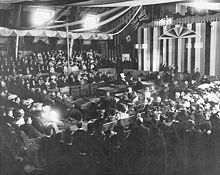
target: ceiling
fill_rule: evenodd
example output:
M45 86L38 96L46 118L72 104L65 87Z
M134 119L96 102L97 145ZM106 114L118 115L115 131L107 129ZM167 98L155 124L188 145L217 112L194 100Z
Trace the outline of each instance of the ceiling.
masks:
M174 2L187 2L190 0L183 1L185 0L0 0L0 4L14 4L19 3L24 5L43 6L63 6L67 5L82 6L102 7L107 7L126 6L130 6L147 5L158 4Z
M101 7L107 7L126 6L133 6L144 5L161 4L174 2L179 3L195 3L199 4L205 2L209 2L216 3L212 5L215 6L217 3L217 7L219 7L220 1L218 0L0 0L0 9L8 8L13 4L31 5L36 6L64 6L68 5L79 6Z
M58 11L58 16L57 14L55 20L61 20L62 21L61 17L65 17L66 19L65 15L68 14L66 8L70 8L72 6L73 10L69 10L69 12L73 14L72 16L74 16L73 21L82 19L84 14L90 12L90 13L94 12L98 14L102 13L112 8L119 7L128 8L128 6L130 7L134 7L142 5L147 6L162 4L169 4L169 9L171 3L175 5L175 4L179 4L184 6L188 6L195 7L193 6L203 5L206 9L211 10L213 9L217 11L220 11L220 0L0 0L0 11L5 10L16 11L14 7L20 5L27 8L32 7L40 6L55 7ZM204 3L201 2L207 1L212 2L212 5L208 5ZM171 11L175 12L175 10L176 9L172 10L168 9ZM149 15L151 12L150 10ZM71 19L70 22L72 22Z

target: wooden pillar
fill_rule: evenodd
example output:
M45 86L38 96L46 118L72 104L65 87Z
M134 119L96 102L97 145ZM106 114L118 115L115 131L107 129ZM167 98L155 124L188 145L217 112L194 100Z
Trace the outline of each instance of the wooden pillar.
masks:
M68 64L67 62L68 66L68 74L70 73L70 69L69 58L70 57L69 53L70 55L69 50L70 50L69 47L69 33L68 24L66 27L66 32L67 46L67 58Z
M73 48L74 40L75 39L71 38L70 47L70 52L69 56L72 57L73 52Z
M16 41L15 54L15 58L18 58L18 54L19 46L19 35L16 36Z

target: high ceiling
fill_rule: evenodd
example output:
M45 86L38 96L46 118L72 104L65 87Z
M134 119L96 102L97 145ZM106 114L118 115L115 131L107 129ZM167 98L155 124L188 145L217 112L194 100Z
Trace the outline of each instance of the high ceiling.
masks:
M9 4L21 4L25 5L42 6L64 6L68 5L79 6L101 7L107 7L126 6L131 6L146 5L159 4L175 2L178 3L196 3L199 5L200 3L209 2L215 3L214 5L218 4L216 5L218 6L220 2L219 0L0 0L0 9L6 7L4 8L8 8L9 6Z
M183 1L185 0L0 0L0 3L3 4L13 4L20 3L26 5L41 5L46 6L44 5L51 6L59 6L59 5L63 6L67 5L84 6L102 7L106 7L125 6L129 6L146 5L159 4L173 2L187 2L190 0Z
M220 0L0 0L0 21L0 25L6 27L20 29L30 29L34 27L29 25L22 25L25 20L30 22L29 17L31 13L31 8L42 7L49 7L56 11L55 17L43 26L55 25L55 21L66 21L68 18L68 22L81 21L85 15L85 14L90 13L98 14L99 15L106 12L111 11L111 9L121 8L122 9L117 11L118 14L126 8L130 8L135 9L136 7L141 5L148 8L144 8L147 12L151 19L155 19L162 18L169 16L174 15L178 13L176 4L189 7L195 7L193 6L204 8L208 10L220 11ZM116 15L116 10L114 13L110 13L104 17L102 17L101 22L112 16ZM150 6L165 6L162 8L154 8ZM71 27L73 29L80 27L76 25ZM207 1L213 3L210 5L206 5ZM1 11L10 11L10 16L8 12L1 13ZM129 13L123 13L132 15L131 11L130 9ZM117 24L117 20L112 20L112 22L116 21L115 24ZM105 25L106 29L110 26ZM123 15L119 15L123 19ZM121 20L118 18L119 24ZM4 22L8 20L10 22ZM2 16L5 15L5 17Z

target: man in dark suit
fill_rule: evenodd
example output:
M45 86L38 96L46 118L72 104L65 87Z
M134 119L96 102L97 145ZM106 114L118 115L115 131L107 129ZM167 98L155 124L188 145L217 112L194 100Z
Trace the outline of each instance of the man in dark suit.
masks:
M77 122L77 124L78 130L74 132L74 134L72 136L72 142L74 147L75 145L75 147L79 152L81 154L86 154L88 151L88 145L87 140L88 142L88 137L87 130L86 132L83 128L83 125L81 121Z
M116 106L116 99L115 101L114 97L110 96L110 92L106 92L106 94L102 99L101 97L100 103L100 107L106 110L106 113L109 115L111 109L114 109Z
M126 78L125 74L124 73L120 73L120 75L118 79L118 84L123 85L129 85L129 84L125 78Z
M148 128L143 125L143 118L139 117L138 117L136 122L137 122L136 126L132 129L131 128L130 134L127 140L128 142L128 151L132 153L131 160L132 164L131 165L132 173L137 174L141 174L140 171L140 167L144 168L144 167L148 166L146 164L146 162L148 162L149 153L148 148L149 150L149 133Z
M193 73L192 76L192 80L194 80L198 81L200 77L200 73L198 68L195 68Z
M148 143L148 139L149 129L143 125L143 119L142 117L138 117L136 123L137 123L136 125L131 131L128 139L137 146L138 150L140 151L144 151L144 149L146 149Z
M138 77L138 80L135 84L135 90L139 90L144 88L144 86L143 82L142 82L140 77Z

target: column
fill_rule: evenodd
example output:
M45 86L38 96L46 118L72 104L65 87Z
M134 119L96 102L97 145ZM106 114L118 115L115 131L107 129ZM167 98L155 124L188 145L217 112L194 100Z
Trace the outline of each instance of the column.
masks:
M159 41L159 27L154 27L153 30L153 71L159 71L160 60L160 56Z
M74 38L72 36L70 44L70 54L69 54L72 59L73 50Z
M211 36L210 51L210 75L214 76L216 71L215 68L216 61L216 57L217 41L217 23L218 22L214 21L212 22L211 23Z
M187 53L187 72L191 73L191 58L192 52L191 54L192 50L192 39L190 38L188 38ZM192 24L187 24L187 28L191 30L192 28Z
M185 43L185 39L179 38L177 40L178 44L178 48L176 48L177 50L178 51L176 57L177 55L177 60L178 72L183 72L184 70L184 51ZM175 29L176 33L177 33L179 34L182 28L182 27L178 25L174 27L176 28Z
M219 66L220 64L220 48L219 50L220 42L220 21L215 22L217 23L216 29L217 27L216 31L216 35L217 33L216 38L217 41L216 46L216 54L215 69L215 76L219 76L220 74ZM210 69L212 69L211 67Z
M183 72L184 70L184 53L185 39L183 39L179 38L178 41L178 46L177 50L178 48L177 62L178 68L178 72Z
M144 43L143 47L144 51L144 58L143 63L144 61L143 65L144 63L144 71L150 71L150 43L151 45L150 40L150 36L151 38L150 32L150 28L144 28Z
M196 23L196 33L202 37L196 37L195 42L195 68L199 68L202 75L203 73L204 75L205 69L205 64L204 66L205 62L205 30L206 26L205 23Z
M168 40L167 39L163 39L163 64L165 64L166 63L167 65L166 61L167 59L166 60L167 52L167 47L166 49ZM163 33L164 33L168 30L168 26L166 25L164 26L163 27Z
M15 54L15 58L18 58L18 54L19 46L19 35L16 36L16 41Z
M168 64L170 67L173 63L174 65L175 55L175 39L170 39L168 40L169 44L168 53L169 51L168 56Z
M142 41L141 38L142 38L141 34L141 30L143 29L139 28L138 29L137 33L138 31L138 70L141 70L142 66L142 56L141 51L142 47L141 49L142 45Z

